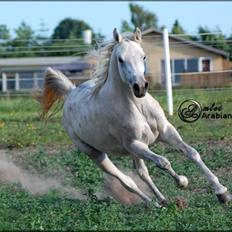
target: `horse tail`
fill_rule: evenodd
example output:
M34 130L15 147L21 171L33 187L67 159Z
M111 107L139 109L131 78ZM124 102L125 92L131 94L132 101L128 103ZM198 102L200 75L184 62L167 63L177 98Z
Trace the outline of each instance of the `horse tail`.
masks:
M43 91L39 90L34 91L33 94L34 98L40 103L42 107L42 111L41 116L43 119L47 118L48 114L49 111L54 104L63 101L66 96L75 88L75 86L64 74L57 70L55 70L49 67L46 71L45 74L45 80L44 89Z

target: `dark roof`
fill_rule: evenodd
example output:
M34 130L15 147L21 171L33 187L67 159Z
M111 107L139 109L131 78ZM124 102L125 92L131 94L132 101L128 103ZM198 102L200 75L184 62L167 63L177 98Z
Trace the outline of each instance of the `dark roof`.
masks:
M67 56L65 57L26 57L20 58L22 57L16 58L0 58L0 66L4 66L2 67L9 66L41 66L56 65L70 63L74 62L81 59L78 57Z
M0 61L0 68L2 71L17 70L38 70L43 71L49 66L57 69L63 71L77 71L75 72L82 71L87 69L91 69L93 66L86 61L79 57L31 57L29 58L1 58Z
M82 61L77 61L75 62L64 64L53 66L55 68L61 71L80 71L88 69L91 69L92 67L92 65L86 62Z
M183 42L186 44L189 44L196 47L212 52L227 58L229 57L229 53L219 49L211 47L212 46L203 45L197 42L190 40L185 39L178 36L172 35L169 34L169 37L173 39L178 41ZM162 37L162 33L164 32L158 30L154 28L150 28L142 32L143 37L144 36L148 35L152 33L160 34Z

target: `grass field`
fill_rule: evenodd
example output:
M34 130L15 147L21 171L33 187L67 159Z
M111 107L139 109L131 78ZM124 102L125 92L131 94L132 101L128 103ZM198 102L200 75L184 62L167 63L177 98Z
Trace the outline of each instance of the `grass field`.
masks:
M151 175L158 187L171 203L165 209L158 209L151 203L147 209L141 204L128 206L122 205L113 200L97 200L96 193L102 189L103 173L83 154L74 149L60 122L61 112L46 123L40 121L38 116L39 108L38 104L29 97L21 97L12 99L0 98L0 148L14 163L32 173L38 173L46 178L57 178L65 185L71 186L77 189L84 189L88 195L87 201L82 201L61 195L59 191L53 190L37 196L32 195L22 188L21 184L13 183L1 183L0 190L0 230L23 230L27 229L46 230L157 230L230 230L232 226L232 203L228 205L219 204L210 187L194 164L170 147L159 144L152 148L157 154L165 155L171 162L174 169L180 174L186 175L189 179L189 187L185 190L178 189L172 179L165 173L157 168L151 163L147 162ZM231 142L232 136L232 120L214 120L200 119L194 123L185 123L180 120L177 114L177 110L182 101L190 98L197 100L203 104L222 103L224 113L232 113L232 95L230 90L219 91L187 90L185 91L174 91L174 116L169 119L176 127L186 142L190 144L197 149L208 166L215 172L222 182L232 191L232 146ZM127 157L112 158L116 165L127 170L132 170L132 161ZM188 205L184 209L176 207L175 200L178 196L186 199ZM166 99L163 93L155 92L153 94L166 110Z

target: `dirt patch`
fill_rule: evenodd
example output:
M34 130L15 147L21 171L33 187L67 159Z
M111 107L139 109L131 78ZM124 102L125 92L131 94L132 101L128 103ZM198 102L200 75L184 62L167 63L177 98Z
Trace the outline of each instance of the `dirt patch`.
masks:
M51 190L55 190L59 191L62 195L66 195L69 198L83 200L87 199L86 198L86 197L83 192L83 191L72 188L74 187L69 186L65 186L58 180L54 178L46 178L39 174L30 173L28 170L24 169L18 165L13 162L15 161L10 160L9 156L7 156L7 152L4 150L0 150L0 182L3 183L17 183L21 185L23 189L24 189L33 195L39 195L44 194L50 191Z
M119 180L114 177L107 175L104 182L103 191L110 196L114 198L114 199L122 204L127 205L138 204L142 202L142 199L137 195L129 191L123 186ZM153 195L147 185L140 178L136 173L129 171L123 171L123 173L131 177L133 180L137 185L144 193L150 197L154 196Z

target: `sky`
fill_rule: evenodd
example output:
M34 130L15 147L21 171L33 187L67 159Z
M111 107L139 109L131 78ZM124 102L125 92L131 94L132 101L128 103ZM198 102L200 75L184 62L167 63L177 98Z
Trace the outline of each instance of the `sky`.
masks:
M46 33L49 35L62 19L69 17L76 19L80 19L85 21L93 28L95 32L101 32L108 40L112 35L112 30L116 27L120 29L121 21L126 20L130 21L130 14L128 6L129 2L116 1L108 2L70 2L66 1L60 2L52 1L48 2L40 1L25 2L0 2L0 24L6 24L11 31L13 32L18 26L22 20L26 21L34 30L38 30L40 24L42 20L50 30ZM140 2L137 1L136 3L153 12L158 16L158 22L159 26L165 25L170 31L175 19L178 19L181 24L188 34L196 34L198 25L208 26L211 29L215 29L216 26L220 27L223 33L227 35L232 34L232 2L225 2L221 1L215 2L192 2L185 2L181 1L165 2L158 1Z

